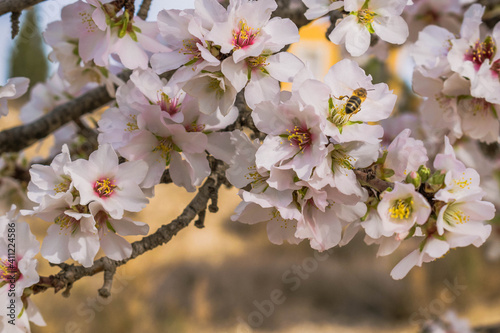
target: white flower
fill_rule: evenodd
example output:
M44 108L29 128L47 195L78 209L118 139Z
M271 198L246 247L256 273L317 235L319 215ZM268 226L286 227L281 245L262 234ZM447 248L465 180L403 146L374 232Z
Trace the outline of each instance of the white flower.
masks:
M344 10L351 13L341 21L330 34L329 38L333 43L338 44L344 43L348 52L353 56L359 56L364 54L370 45L370 33L374 32L383 40L393 44L403 44L406 40L409 33L407 24L400 16L408 0L372 0L368 2L364 0L344 0ZM364 3L368 3L367 7Z
M387 118L393 110L397 98L385 83L373 84L371 75L367 75L354 60L344 59L331 67L324 79L325 83L315 80L306 80L295 89L294 85L294 92L299 95L302 103L313 106L316 111L322 118L321 126L324 133L340 143L354 141L362 141L373 144L378 144L383 134L383 128L379 125L369 125L364 122L376 122ZM366 89L366 99L362 101L358 110L350 114L346 114L346 105L348 100L358 88Z
M478 247L483 244L490 234L492 229L491 225L484 224L484 221L491 220L495 215L495 208L493 204L489 202L471 199L462 201L455 201L444 206L440 209L437 221L437 228L440 235L445 235L445 238L452 248L457 247L463 247L472 244Z
M118 164L118 158L114 150L108 143L100 146L98 150L93 152L89 157L89 161L81 159L72 162L65 166L65 170L70 174L74 187L79 191L80 197L80 204L85 205L93 201L99 202L110 215L112 217L116 219L122 218L124 210L133 212L137 212L143 209L148 202L139 185L143 180L148 170L147 164L143 161L135 161Z
M451 40L455 39L454 34L441 27L433 25L429 25L419 32L418 39L411 48L411 55L414 60L416 65L419 69L420 73L427 77L436 78L444 76L448 76L451 70L447 56L452 45Z
M450 245L445 241L441 240L431 237L426 242L422 250L417 249L412 252L398 263L391 272L391 277L396 280L404 278L413 267L416 266L422 267L420 266L425 262L431 262L437 258L441 257L449 251Z
M383 193L383 198L379 203L377 208L383 227L383 235L388 236L395 233L400 234L405 234L416 224L421 225L426 222L431 212L431 207L425 198L419 193L415 191L414 185L395 182L395 186L392 191Z
M308 20L312 20L324 15L333 10L340 8L344 5L344 1L330 0L303 0L304 4L309 8L304 14Z
M8 114L7 100L19 98L21 96L26 92L29 86L29 79L21 77L17 77L13 78L10 78L4 86L0 86L0 117L5 116Z
M396 181L400 182L404 180L409 173L413 171L417 171L420 166L425 164L428 160L427 152L422 141L414 139L410 137L411 132L409 129L405 129L393 140L387 149L387 154L384 165L384 168L392 169L395 173L394 175L389 178L389 181Z
M233 106L236 99L237 92L230 82L218 68L208 68L207 66L206 70L192 79L184 85L183 89L190 95L197 98L199 103L199 110L205 114L211 114L219 110L223 115L227 115Z
M37 261L34 257L40 251L40 244L31 232L27 223L18 221L18 217L15 212L16 207L13 205L10 211L6 214L0 217L0 298L4 307L4 311L0 316L0 328L2 332L6 331L11 332L30 332L29 320L39 326L45 326L45 323L36 306L29 298L22 300L21 298L26 288L31 286L39 281L39 276L37 272ZM10 304L14 304L13 311L8 307ZM13 301L15 303L4 303ZM15 289L15 293L11 292Z

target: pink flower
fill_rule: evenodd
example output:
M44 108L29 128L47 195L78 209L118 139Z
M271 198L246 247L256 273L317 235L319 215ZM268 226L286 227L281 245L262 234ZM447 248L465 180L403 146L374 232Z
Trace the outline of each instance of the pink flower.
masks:
M406 176L413 171L417 171L420 166L425 165L428 160L427 152L422 141L414 139L410 137L411 132L409 129L405 129L393 140L387 149L387 154L384 166L386 168L391 169L396 173L387 179L390 181L396 181L400 182L406 179Z
M101 146L89 156L89 161L80 159L68 164L65 169L72 178L74 186L79 192L81 198L79 204L84 205L94 201L99 202L110 215L112 217L116 219L122 218L124 210L133 212L137 212L143 209L148 202L139 185L143 181L148 169L146 163L142 161L126 162L118 165L118 158L114 150L109 144L101 145Z

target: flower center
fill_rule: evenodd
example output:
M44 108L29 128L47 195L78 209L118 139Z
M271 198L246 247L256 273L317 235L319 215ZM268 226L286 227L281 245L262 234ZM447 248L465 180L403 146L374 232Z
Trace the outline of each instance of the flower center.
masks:
M465 178L463 175L461 178L457 178L453 179L453 188L449 191L452 192L458 192L464 189L470 189L470 186L472 182L472 178ZM465 172L461 174L465 175Z
M137 122L137 115L130 115L130 117L131 121L126 123L127 129L126 127L125 131L131 132L139 129Z
M464 59L473 62L476 72L485 60L491 60L494 56L496 52L496 47L495 43L492 38L488 35L482 43L477 42L472 46L470 46L465 55Z
M60 226L60 230L70 230L71 235L72 234L76 231L79 226L79 221L76 219L63 213L62 214L56 217L54 221L54 223L59 225Z
M290 145L295 147L299 147L301 151L302 151L311 145L312 141L312 137L311 134L307 128L296 126L294 126L293 130L289 130L287 129L288 134L284 134L284 135L290 143Z
M175 145L174 144L171 139L172 138L166 138L158 137L158 145L153 148L153 152L159 152L161 157L166 161L166 165L168 166L170 162L170 154L172 150L174 150Z
M181 104L178 99L178 98L171 99L168 95L163 92L162 92L160 96L159 100L157 103L160 107L162 111L166 112L171 115L175 115L176 113L180 112L180 108Z
M345 168L349 170L353 170L354 168L352 164L353 163L357 160L347 154L346 150L340 147L339 148L335 147L337 148L331 152L332 166L332 170L335 164L341 167Z
M185 125L185 128L187 132L203 132L205 128L205 125L203 124L197 124L196 121L193 121L193 122L187 125Z
M412 197L408 197L410 198L403 199L399 199L394 202L392 207L389 209L390 217L392 218L401 220L408 219L411 214L413 210L413 206L414 202Z
M277 209L274 209L272 213L270 213L272 217L271 217L270 221L276 221L280 224L280 228L282 229L286 229L290 228L292 229L296 229L296 221L294 220L288 220L283 218L280 213Z
M71 179L69 176L63 175L60 177L63 179L60 183L56 184L53 190L57 193L66 192L68 191L71 183Z
M98 194L100 198L104 197L108 197L113 193L115 188L118 187L114 184L114 180L110 180L109 178L101 178L95 182L93 189Z
M97 29L96 30L97 27L95 23L92 18L92 16L90 13L86 12L79 12L78 15L80 16L82 25L83 25L83 28L87 30L88 33L94 33Z
M341 130L342 127L349 122L349 120L352 115L352 113L350 114L346 114L345 110L346 106L346 103L342 103L338 105L335 105L332 97L330 97L329 102L329 115L326 119L335 125Z
M475 116L480 116L485 117L489 116L490 113L492 109L492 105L482 98L470 98L466 99L462 99L459 103L462 108L468 112L472 113Z
M18 268L16 259L12 257L13 258L9 257L9 259L0 259L0 287L5 283L15 283L21 277L21 273Z
M358 22L364 25L368 25L372 23L376 15L374 12L367 9L363 9L357 12Z
M462 224L463 224L469 221L470 217L457 207L453 207L453 204L446 209L446 210L443 216L444 221L451 225Z
M265 68L269 63L265 61L267 61L268 55L261 55L257 57L250 57L246 58L247 65L252 69L258 69L265 73L267 72Z
M270 177L268 176L264 176L260 174L257 170L256 165L251 166L247 167L248 172L246 173L244 177L249 180L252 188L253 189L261 188L263 193L266 189L267 189L268 185L266 181Z
M246 21L242 19L239 22L239 29L233 30L233 39L232 44L234 47L234 49L238 49L245 48L253 44L256 38L260 32L260 29L253 29L247 25Z
M182 41L183 46L179 51L179 53L181 53L185 55L189 55L192 57L192 61L195 60L196 62L196 60L201 58L201 52L198 48L197 43L202 43L197 39L186 39Z

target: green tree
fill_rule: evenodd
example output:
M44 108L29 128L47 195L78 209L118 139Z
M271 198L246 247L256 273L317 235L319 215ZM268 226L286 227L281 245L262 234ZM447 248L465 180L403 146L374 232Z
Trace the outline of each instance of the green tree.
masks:
M21 28L19 33L15 38L15 43L11 52L9 77L13 77L20 76L29 78L31 82L29 87L33 87L38 82L42 82L46 80L48 71L48 67L47 58L44 51L42 36L35 8L31 9L23 12L21 19Z

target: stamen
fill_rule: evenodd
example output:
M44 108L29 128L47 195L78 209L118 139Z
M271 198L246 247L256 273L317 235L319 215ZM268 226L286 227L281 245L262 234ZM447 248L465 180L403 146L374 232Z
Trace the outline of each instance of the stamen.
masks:
M2 284L2 282L10 283L14 283L21 277L21 273L18 268L16 259L9 256L9 259L0 259L0 287Z
M110 180L109 178L101 178L95 182L93 189L98 194L100 198L104 197L108 197L113 193L115 188L118 187L114 184L114 180Z
M376 14L372 11L365 9L363 9L359 11L358 10L357 14L359 22L360 23L364 25L367 25L372 23Z
M411 214L413 210L413 204L414 204L413 200L410 196L409 198L403 200L401 199L396 200L391 208L389 209L390 217L396 219L405 220L403 219L408 219Z
M352 164L357 160L347 154L346 150L340 147L332 151L330 157L331 155L332 161L332 166L337 165L343 168L345 168L349 170L353 170L354 168Z
M291 130L286 130L289 134L287 135L287 139L290 143L291 146L299 147L301 151L302 151L309 146L312 142L311 133L310 135L309 129L305 128L302 128L298 126L294 126L294 129L290 131Z
M233 30L233 39L232 44L235 50L238 49L245 48L253 44L256 38L260 34L260 29L253 29L247 25L246 21L242 19L239 22L239 29Z
M443 218L448 224L453 225L459 224L463 224L469 221L470 217L457 207L453 207L452 205L448 207L444 213Z
M477 71L484 61L493 59L495 55L496 51L496 46L494 40L489 35L481 44L478 40L472 47L471 45L464 56L464 59L473 62L474 66Z

